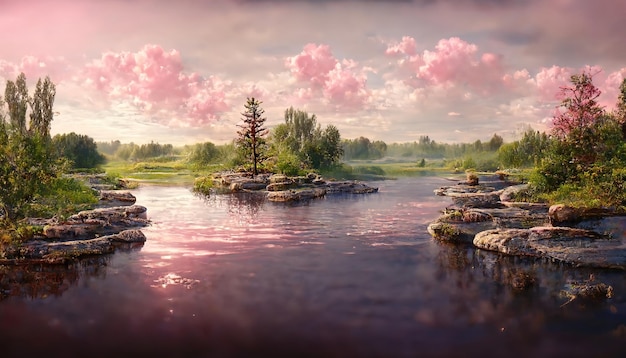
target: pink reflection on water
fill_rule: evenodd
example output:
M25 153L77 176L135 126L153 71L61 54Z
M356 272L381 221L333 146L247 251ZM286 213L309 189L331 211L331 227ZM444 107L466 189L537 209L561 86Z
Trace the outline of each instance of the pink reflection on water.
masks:
M171 272L164 275L155 280L156 285L151 285L151 287L156 288L165 288L171 285L179 285L183 286L188 289L200 282L199 280L187 278L181 276L175 273Z

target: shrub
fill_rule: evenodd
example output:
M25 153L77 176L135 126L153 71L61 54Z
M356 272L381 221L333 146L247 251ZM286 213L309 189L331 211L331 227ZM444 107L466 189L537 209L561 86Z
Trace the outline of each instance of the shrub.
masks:
M200 194L206 195L209 196L214 185L213 184L213 179L210 175L205 177L200 177L195 179L193 187L193 191Z

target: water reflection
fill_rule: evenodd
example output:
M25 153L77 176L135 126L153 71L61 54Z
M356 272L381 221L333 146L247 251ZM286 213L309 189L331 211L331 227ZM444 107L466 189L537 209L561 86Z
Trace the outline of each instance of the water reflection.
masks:
M224 208L232 215L245 220L250 220L255 218L259 211L267 201L264 193L258 192L236 192L238 193L205 195L201 194L195 194L200 198L208 205L217 207Z
M541 259L513 257L469 247L438 243L440 249L436 257L436 278L447 283L440 295L449 303L449 309L443 312L424 309L415 316L417 320L430 324L449 322L464 325L486 324L492 327L493 332L501 331L503 340L507 340L519 347L523 345L530 351L548 343L543 349L559 350L561 354L577 354L577 349L571 340L572 349L560 347L559 343L575 337L588 336L607 344L602 349L612 354L620 350L615 339L626 338L622 333L626 308L626 283L621 272L581 268ZM572 282L584 282L590 277L613 286L619 297L603 300L586 300L572 301L573 305L569 308L568 297L563 293ZM551 332L568 332L561 336L550 336Z
M207 199L196 198L187 187L141 187L135 192L140 204L147 206L152 225L143 229L148 239L143 249L114 254L94 276L75 269L68 277L50 279L61 283L57 295L32 294L33 299L8 299L0 302L0 344L9 356L27 356L21 342L28 342L29 353L66 353L70 356L90 355L96 346L100 355L187 356L354 356L378 357L451 356L556 356L590 354L617 356L623 346L626 329L626 282L622 272L584 270L545 261L515 258L465 247L449 246L432 241L425 228L450 201L431 195L434 188L445 184L434 178L419 178L377 183L379 194L363 196L331 196L300 205L283 205L244 195L220 195ZM561 308L566 299L559 294L571 280L586 280L590 273L615 288L615 297L595 305L575 301ZM12 328L17 321L24 322L22 331Z
M76 285L81 278L88 277L104 278L106 275L106 267L110 257L106 256L82 259L77 262L65 265L28 264L20 265L0 265L0 299L5 299L9 297L19 297L33 299L39 299L51 296L59 297L72 286Z

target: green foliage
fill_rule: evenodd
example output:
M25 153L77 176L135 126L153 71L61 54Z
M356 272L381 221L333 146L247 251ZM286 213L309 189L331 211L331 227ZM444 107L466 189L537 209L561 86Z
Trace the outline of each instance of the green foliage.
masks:
M343 154L343 160L356 160L379 159L385 157L387 150L387 144L382 141L377 141L371 142L368 138L360 137L353 140L343 140L342 144Z
M323 131L318 123L315 115L309 116L307 112L298 110L291 107L285 111L285 123L278 125L273 129L271 137L271 151L276 158L276 166L279 170L298 171L308 169L329 169L338 164L343 152L339 130L334 125L328 125Z
M65 218L79 211L90 209L99 201L98 197L94 191L82 182L73 178L67 177L54 178L46 189L35 197L31 203L29 203L25 210L25 215L33 217L48 217L56 216L60 218Z
M576 138L566 137L552 142L539 166L539 171L543 177L541 182L545 191L555 190L564 183L580 183L585 175L590 172L598 172L600 167L605 171L622 168L626 165L626 153L620 125L614 117L605 115L595 121L593 125L585 128L588 146L584 153L579 144L573 142Z
M136 161L157 160L170 161L180 154L180 150L176 148L171 144L161 144L151 141L151 143L139 145L132 142L130 143L122 143L118 140L114 141L108 142L99 142L96 144L97 148L100 152L112 157L127 161Z
M353 173L356 174L363 175L367 174L368 175L375 175L382 176L386 175L384 169L379 166L358 166L353 169Z
M220 151L216 145L210 142L205 142L203 143L198 143L192 146L188 149L187 158L187 162L191 164L194 168L198 169L206 166L217 161L221 155Z
M456 143L452 144L442 143L438 143L427 136L420 136L418 141L406 143L393 143L386 146L386 155L391 157L400 158L423 158L440 159L447 158L448 163L453 160L469 156L478 157L488 153L495 152L502 146L504 142L501 136L494 134L488 142L484 142L477 140L472 143Z
M541 161L545 153L551 145L551 138L545 133L529 129L527 129L520 140L510 143L503 144L498 150L498 159L501 165L506 168L526 168L538 165Z
M113 140L109 142L96 142L97 148L99 152L109 156L114 156L116 152L119 148L121 146L121 142L118 140Z
M593 207L603 206L622 207L626 206L626 191L624 187L624 179L626 179L626 146L621 119L616 115L607 114L594 102L600 92L592 85L590 76L583 75L572 77L573 86L567 88L568 97L564 98L563 102L566 112L559 112L555 118L555 128L553 133L555 137L535 173L531 178L531 184L551 202L563 202L572 205L583 205Z
M210 195L211 191L214 186L213 180L211 176L207 176L205 177L200 177L195 179L193 187L193 191L204 195Z
M278 169L278 172L289 176L293 176L302 175L307 172L300 166L300 160L297 155L289 150L283 150L278 152L276 159L275 167Z
M78 169L94 168L104 163L106 158L98 152L97 146L93 139L85 135L80 135L72 132L68 134L57 134L52 139L52 145L56 153L60 157L68 158L73 168Z
M44 227L28 225L24 223L17 223L6 219L0 218L0 248L5 247L8 245L18 245L24 242L32 239L37 235L41 234ZM0 250L0 258L4 258L2 256L2 250Z
M53 115L52 107L56 91L54 85L47 77L44 81L38 80L34 97L29 97L25 80L25 76L21 73L15 81L7 81L4 101L8 110L8 118L0 111L0 156L2 160L0 164L0 214L11 221L24 217L27 205L38 195L42 193L57 176L62 168L60 162L54 160L49 130ZM30 107L30 120L27 127L26 116Z

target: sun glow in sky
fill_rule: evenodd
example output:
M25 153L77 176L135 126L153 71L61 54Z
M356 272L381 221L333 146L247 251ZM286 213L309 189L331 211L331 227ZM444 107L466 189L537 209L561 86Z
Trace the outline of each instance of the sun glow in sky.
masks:
M263 103L269 127L283 122L283 111L291 106L316 114L321 125L335 124L344 138L366 137L387 142L415 141L423 134L442 142L466 142L489 139L495 132L510 141L529 125L538 130L548 129L558 87L568 83L569 76L591 66L596 85L602 90L601 102L609 109L616 103L618 86L626 75L626 44L622 32L626 2L605 0L398 0L394 1L358 0L184 0L178 1L156 0L0 0L0 78L3 82L24 72L30 85L47 74L58 87L52 133L75 132L93 137L97 141L119 140L123 142L189 144L204 141L224 143L234 138L246 97L258 97Z

